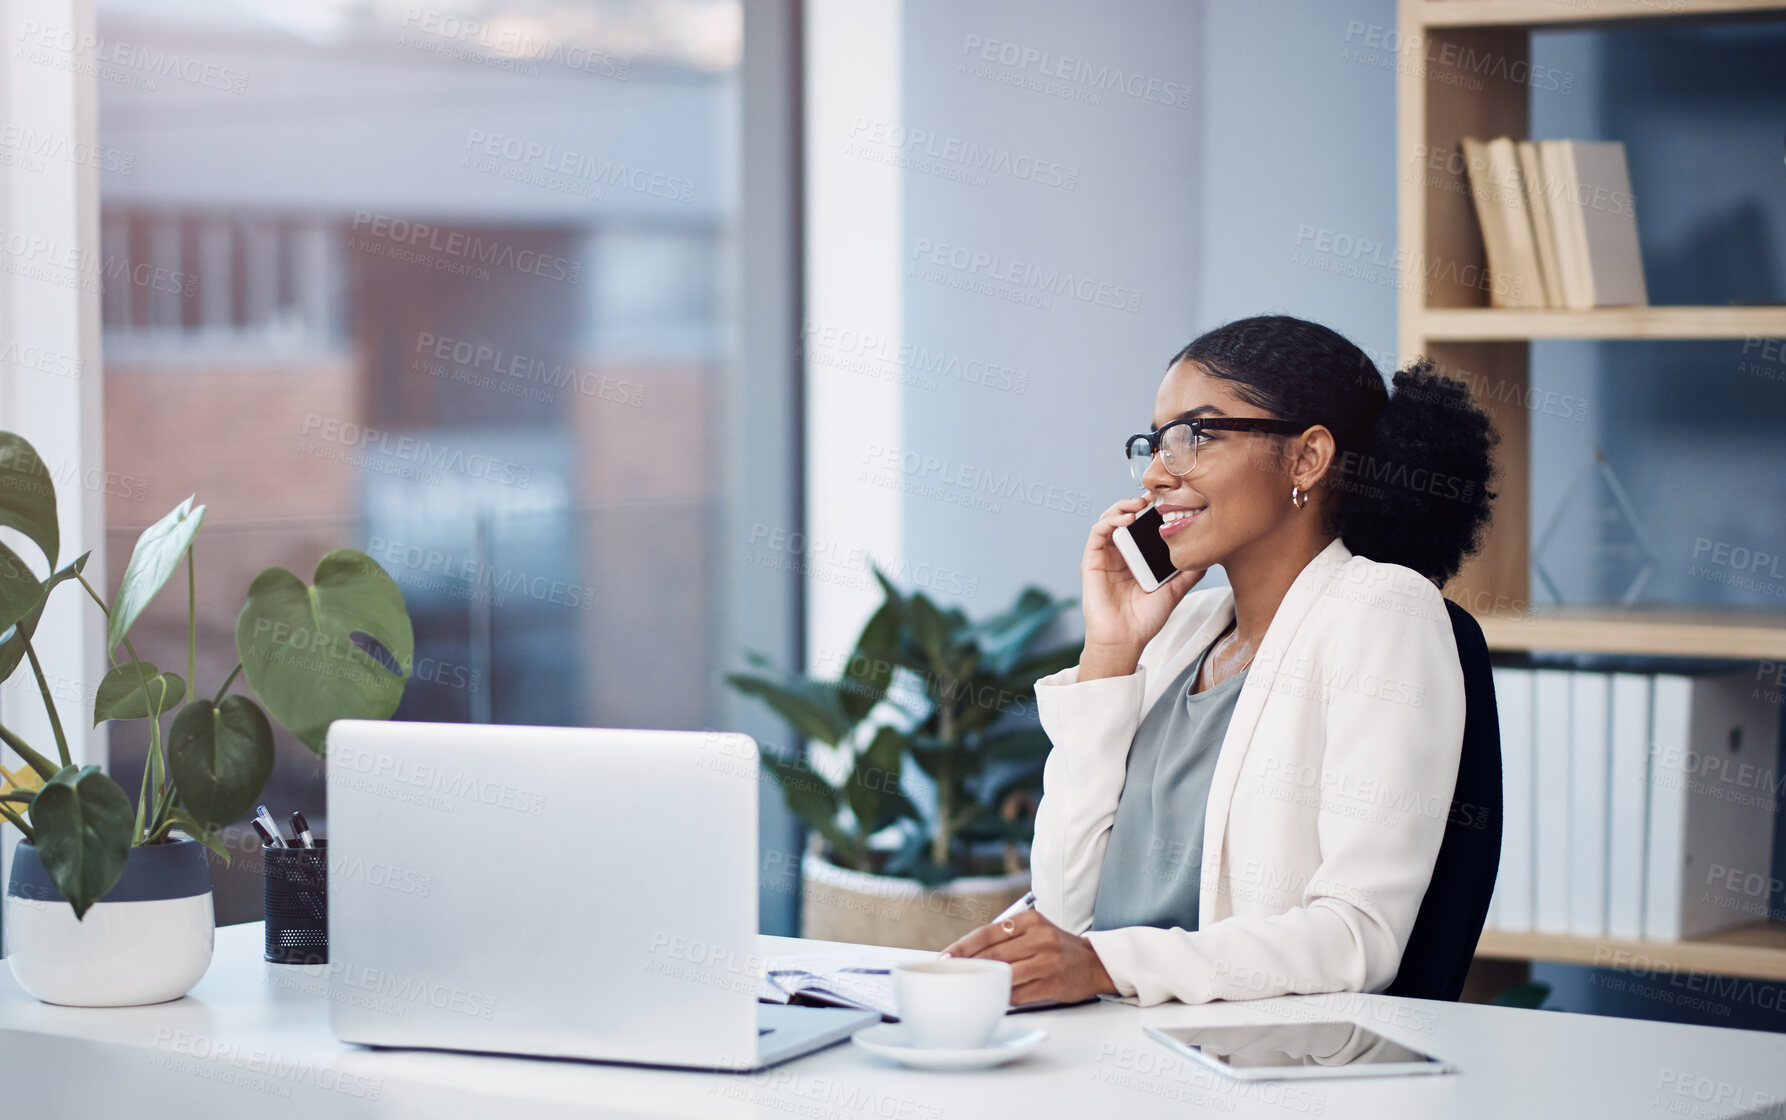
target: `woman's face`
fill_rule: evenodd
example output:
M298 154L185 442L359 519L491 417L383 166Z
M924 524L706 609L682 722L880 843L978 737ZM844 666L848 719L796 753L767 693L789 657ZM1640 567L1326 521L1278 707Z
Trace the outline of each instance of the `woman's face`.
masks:
M1210 431L1203 433L1194 469L1182 477L1170 473L1156 455L1143 477L1144 487L1165 520L1161 534L1176 568L1196 569L1222 563L1250 542L1270 534L1289 515L1301 514L1290 502L1292 462L1286 457L1287 438L1251 432ZM1171 366L1157 393L1152 420L1154 430L1175 419L1202 417L1264 417L1267 413L1236 395L1233 382L1209 376L1201 367L1185 359Z

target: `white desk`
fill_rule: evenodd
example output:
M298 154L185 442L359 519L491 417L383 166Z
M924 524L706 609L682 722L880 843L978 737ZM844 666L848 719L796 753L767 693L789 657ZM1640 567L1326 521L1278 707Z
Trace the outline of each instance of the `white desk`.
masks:
M30 998L0 969L0 1058L7 1115L39 1117L169 1117L181 1120L362 1117L495 1118L602 1116L814 1118L821 1120L1000 1120L1012 1117L1183 1117L1199 1115L1346 1118L1722 1117L1771 1106L1770 1118L1786 1111L1786 1035L1361 995L1284 998L1243 1003L1149 1008L1106 1003L1024 1016L1051 1036L1030 1058L1000 1070L948 1074L917 1072L881 1063L847 1043L756 1074L712 1074L431 1052L372 1051L336 1042L327 1028L326 970L263 963L260 924L221 928L212 968L187 999L148 1008L76 1009L44 1005ZM1202 1024L1292 1018L1350 1018L1452 1060L1463 1069L1458 1075L1238 1087L1143 1038L1142 1024ZM778 954L822 945L765 937L763 951Z

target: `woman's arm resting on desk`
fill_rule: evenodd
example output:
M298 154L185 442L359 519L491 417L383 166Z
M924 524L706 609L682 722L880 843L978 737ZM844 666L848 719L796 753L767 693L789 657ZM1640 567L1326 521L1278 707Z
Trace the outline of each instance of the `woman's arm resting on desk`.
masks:
M1088 940L1065 931L1033 910L1025 910L1005 922L981 927L945 949L941 955L1001 960L1012 964L1012 1004L1019 1004L1051 1000L1071 1003L1118 991Z

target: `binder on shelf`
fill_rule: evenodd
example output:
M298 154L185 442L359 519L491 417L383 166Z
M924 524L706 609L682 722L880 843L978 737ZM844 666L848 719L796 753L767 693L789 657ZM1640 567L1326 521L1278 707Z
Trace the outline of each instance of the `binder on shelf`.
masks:
M1533 888L1534 874L1533 821L1534 771L1533 670L1498 666L1492 670L1500 732L1503 780L1503 827L1501 853L1493 901L1494 928L1520 932L1533 930Z
M1646 675L1616 672L1611 677L1607 935L1616 939L1635 940L1642 937L1648 814L1647 792L1650 734L1651 682Z
M1600 938L1607 936L1609 766L1609 677L1602 672L1574 671L1570 673L1570 712L1569 909L1569 932L1574 936Z
M1571 798L1571 672L1563 669L1535 669L1534 674L1533 736L1534 756L1534 895L1533 930L1540 933L1565 934L1570 933L1571 865L1570 820Z
M1696 676L1657 675L1652 684L1648 851L1643 931L1646 940L1682 940L1768 917L1773 825L1773 775L1776 770L1780 713L1744 674Z

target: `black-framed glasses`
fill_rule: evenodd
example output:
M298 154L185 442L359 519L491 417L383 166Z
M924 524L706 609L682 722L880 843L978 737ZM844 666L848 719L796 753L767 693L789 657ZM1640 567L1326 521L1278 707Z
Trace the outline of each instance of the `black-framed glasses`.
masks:
M1210 431L1229 431L1289 435L1304 432L1309 425L1293 421L1268 418L1234 417L1200 417L1174 420L1152 432L1133 435L1125 441L1125 452L1132 476L1137 483L1145 486L1144 475L1154 456L1158 454L1164 467L1174 476L1185 476L1195 469L1198 449L1206 440L1204 433Z

